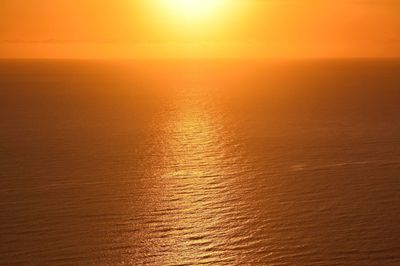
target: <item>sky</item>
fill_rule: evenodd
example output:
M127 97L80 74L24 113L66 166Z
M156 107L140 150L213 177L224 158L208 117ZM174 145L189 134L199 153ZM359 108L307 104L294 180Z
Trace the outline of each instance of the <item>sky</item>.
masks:
M0 57L5 58L147 58L192 57L249 57L253 58L332 57L400 57L400 0L213 0L219 3L208 6L203 6L194 0L23 0L0 0Z

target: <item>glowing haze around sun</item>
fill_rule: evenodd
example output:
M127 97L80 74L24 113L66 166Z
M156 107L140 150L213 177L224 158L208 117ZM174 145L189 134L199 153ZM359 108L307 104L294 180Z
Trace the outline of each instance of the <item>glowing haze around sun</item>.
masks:
M195 21L204 21L218 15L218 13L222 13L222 6L225 0L161 0L162 8L172 16L178 18L184 19L186 22Z

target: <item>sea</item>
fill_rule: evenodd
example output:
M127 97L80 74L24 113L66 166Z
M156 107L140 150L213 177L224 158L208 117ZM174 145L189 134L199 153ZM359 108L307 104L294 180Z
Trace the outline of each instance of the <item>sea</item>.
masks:
M400 265L400 59L307 59L285 60L217 59L137 60L99 60L29 59L7 60L0 60L0 265L317 265Z

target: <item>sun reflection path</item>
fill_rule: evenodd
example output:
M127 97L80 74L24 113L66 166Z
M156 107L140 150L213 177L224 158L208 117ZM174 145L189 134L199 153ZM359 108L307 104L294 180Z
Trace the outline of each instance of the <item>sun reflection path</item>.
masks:
M238 209L237 193L235 193L235 182L236 174L241 170L232 151L227 150L233 146L230 134L223 128L223 117L213 106L200 97L183 97L168 123L165 138L168 140L164 160L164 172L161 177L165 183L165 207L170 210L164 217L169 233L163 240L168 249L161 263L172 264L190 263L188 264L233 262L238 260L225 246L233 239L241 225L240 216Z

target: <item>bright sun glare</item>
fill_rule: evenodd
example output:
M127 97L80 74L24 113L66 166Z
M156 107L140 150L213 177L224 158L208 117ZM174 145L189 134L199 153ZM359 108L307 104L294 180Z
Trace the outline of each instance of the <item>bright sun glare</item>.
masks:
M174 16L179 16L184 18L188 20L205 20L216 14L214 13L221 7L223 0L162 0L166 8L172 12Z

